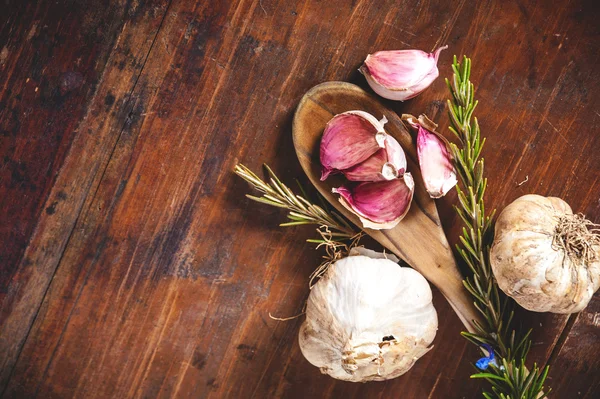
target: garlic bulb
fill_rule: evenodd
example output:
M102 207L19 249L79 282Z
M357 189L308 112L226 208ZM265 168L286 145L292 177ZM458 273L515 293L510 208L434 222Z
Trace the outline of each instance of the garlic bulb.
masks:
M312 289L308 299L305 321L300 329L299 340L301 350L306 359L325 373L337 379L358 382L390 379L400 376L411 368L417 359L431 349L430 345L435 337L438 323L437 315L432 303L432 292L425 278L415 270L400 266L382 254L355 248L351 251L351 255L332 264L325 275Z
M534 195L526 195L519 198L506 207L497 219L495 230L495 238L490 254L490 262L499 287L526 309L539 312L568 313L578 312L584 308L600 285L600 236L587 228L592 224L580 215L573 215L570 206L559 198Z
M448 47L439 47L434 53L427 53L420 50L381 51L368 55L363 65L359 70L365 77L368 83L375 92L386 99L403 101L413 98L429 87L439 74L437 63L440 52Z

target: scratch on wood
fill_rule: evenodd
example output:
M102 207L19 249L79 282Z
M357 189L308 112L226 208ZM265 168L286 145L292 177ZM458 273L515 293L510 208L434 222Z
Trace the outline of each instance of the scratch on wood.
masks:
M458 5L449 23L444 30L436 42L431 51L433 52L436 48L440 46L440 44L447 41L451 31L453 28L461 12L466 0L462 0Z
M383 23L384 25L392 28L402 33L404 33L415 37L418 36L414 33L404 29L396 24L391 23L386 20ZM393 14L388 14L391 15Z
M546 118L543 120L545 121L557 132L559 132L559 130Z
M525 179L516 185L519 186L517 187L521 186L527 182L528 182L529 178L527 174L525 178Z
M225 81L225 77L228 76L229 67L233 60L237 49L247 29L247 27L252 18L244 18L237 37L234 44L230 47L235 50L230 52L230 55L225 66L226 71L220 75L216 86L209 101L203 116L200 122L201 126L204 122L206 117L209 115L213 108L215 99L218 95ZM238 19L241 6L244 2L240 2L234 13L231 23L234 24ZM253 3L248 13L251 16L254 12L256 3Z
M358 2L355 6L352 12L352 13L349 18L348 21L351 21L354 17L355 14L362 4L362 1L358 1ZM350 34L350 29L349 32Z
M160 314L156 323L158 325L163 324L160 328L155 329L150 335L149 342L142 358L142 363L145 363L145 367L141 365L131 386L130 394L140 393L143 383L147 378L163 338L166 330L169 325L169 321L175 309L174 302L176 295L176 287L171 285L164 301Z
M398 37L393 37L393 39L397 41L410 48L411 46L412 48L412 45L404 41L397 38Z
M269 367L276 357L276 354L280 353L281 348L284 344L286 334L284 333L278 341L274 352L268 357L266 364L262 373L256 384L252 394L250 397L252 399L256 397L261 383L265 377L270 367ZM299 262L298 261L294 263L292 269L298 274L298 266ZM290 289L288 287L283 294L284 299L289 293ZM272 337L274 334L274 330L271 335ZM287 358L291 360L291 357ZM285 304L285 301L282 303Z
M542 114L542 121L546 120L550 109L559 91L562 86L562 84L566 77L567 73L574 62L571 60L562 70L547 101L546 105Z
M166 51L168 55L172 55L171 54L167 41L165 37L163 37L162 40L165 50Z
M265 14L266 15L268 16L268 14L262 3L262 0L259 0L259 4L261 8Z
M436 379L434 384L428 397L428 399L430 399L432 398L438 384L442 376L442 373L440 373Z

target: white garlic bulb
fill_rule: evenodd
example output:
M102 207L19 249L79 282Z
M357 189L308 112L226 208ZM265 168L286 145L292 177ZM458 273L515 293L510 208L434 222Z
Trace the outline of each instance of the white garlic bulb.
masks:
M300 329L299 338L300 347L307 360L323 372L337 379L358 382L396 378L409 370L418 359L431 349L430 345L436 334L438 324L437 315L432 303L432 294L429 284L423 276L411 268L398 266L396 257L362 249L352 249L351 255L332 264L323 278L312 288L308 301L305 321Z
M587 306L591 298L600 285L600 237L588 228L591 223L579 215L573 215L570 206L559 198L534 195L525 195L514 201L503 210L496 222L494 242L490 254L490 260L494 275L500 288L526 309L539 312L568 313L578 312Z

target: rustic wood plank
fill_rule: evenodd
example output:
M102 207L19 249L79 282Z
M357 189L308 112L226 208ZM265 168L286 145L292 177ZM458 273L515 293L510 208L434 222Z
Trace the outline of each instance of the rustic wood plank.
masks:
M474 80L479 83L478 96L481 102L477 111L480 121L485 122L484 131L488 139L484 156L490 183L488 190L488 206L501 208L521 195L532 193L563 198L570 204L575 212L582 212L594 221L600 220L600 210L597 194L600 181L600 157L594 156L600 147L589 119L596 120L599 98L592 94L598 87L599 81L595 69L599 47L593 35L599 10L592 3L572 1L562 7L553 7L548 4L507 4L490 1L475 14L474 22L464 34L456 33L467 40L461 42L462 48L474 58ZM524 331L534 327L532 360L544 365L568 320L566 316L534 313L518 310L516 316ZM457 237L458 231L455 227L448 232L451 237Z
M147 3L146 8L134 6L124 8L126 2L116 2L108 7L67 2L58 6L17 3L8 21L14 20L18 31L8 27L5 48L19 49L19 53L7 59L5 69L9 68L4 94L12 102L12 106L1 110L18 116L18 129L13 132L18 151L4 153L22 167L23 176L36 181L30 186L2 178L4 192L2 196L4 207L2 214L2 228L9 227L12 231L27 226L28 235L24 241L2 236L2 297L0 317L0 390L4 389L34 319L89 191L98 184L106 164L132 107L131 91L134 86L166 8L164 2ZM24 109L25 116L35 110L36 117L20 117ZM22 89L27 100L20 101L18 91ZM21 40L20 29L27 33L27 41ZM32 192L27 194L20 192L25 189Z
M3 21L0 33L0 66L2 84L0 90L0 117L2 134L0 174L0 262L3 266L0 272L0 301L8 294L8 286L19 262L59 169L75 133L77 123L85 111L87 102L95 90L104 68L108 55L120 29L120 23L114 18L115 8L91 7L86 10L82 5L60 4L56 7L47 2L19 2L13 1L2 7ZM52 213L55 207L49 207L46 213Z
M210 3L179 0L170 7L127 107L121 112L101 113L84 121L114 147L75 141L48 200L54 201L59 190L83 181L89 195L79 191L73 204L57 206L54 218L41 217L31 251L39 256L34 264L55 265L61 256L45 256L40 247L61 234L51 234L53 226L72 223L70 208L82 211L9 382L5 396L118 397L140 396L223 397L410 397L474 398L483 386L467 379L478 351L458 337L463 326L437 290L433 299L441 319L434 349L403 377L383 383L355 384L339 382L322 375L302 358L296 341L300 319L281 323L268 317L299 314L307 294L307 279L321 256L302 241L312 235L310 229L281 229L276 226L283 213L245 200L246 185L230 172L239 160L256 170L263 161L271 164L280 176L301 176L290 136L292 114L298 100L311 86L326 80L350 80L365 85L356 70L367 53L381 49L413 47L427 49L447 42L452 48L440 58L441 76L449 76L450 53L465 52L474 58L474 81L478 84L479 118L488 141L485 153L490 184L489 205L500 207L526 192L560 196L597 222L600 218L597 194L600 190L600 142L595 137L598 75L594 73L598 51L593 10L589 4L576 1L559 6L531 1L514 4L490 1L473 4L446 2L329 2L249 0ZM566 317L523 313L519 319L537 325L533 358L544 364L566 323ZM426 112L443 123L446 89L441 78L425 94L405 104L386 104L399 112ZM126 25L127 48L142 48L149 33L156 32L156 19L148 17L145 23ZM437 203L447 234L455 242L460 225L449 206L457 200L453 194ZM107 89L128 80L110 63L99 87ZM570 385L593 397L598 388L582 378ZM96 164L75 155L97 150L101 155ZM107 91L93 97L93 105L106 97ZM598 347L597 336L592 334L587 341ZM567 350L559 351L556 363L563 357Z
M557 398L596 398L600 392L600 360L597 355L597 350L600 340L600 302L597 298L585 309L581 313L572 316L575 320L572 326L567 332L563 340L555 350L556 356L550 360L551 372L548 380L553 389L553 396Z
M238 321L246 324L242 304L234 305L246 297L252 298L250 304L258 300L248 294L254 284L255 265L269 263L271 279L279 274L286 282L289 271L274 267L285 259L288 246L295 247L295 259L302 259L305 245L296 242L296 232L288 231L282 246L279 232L266 244L277 251L265 258L261 253L244 255L241 249L261 242L260 233L266 231L251 224L240 232L235 230L236 221L244 220L248 215L240 215L241 208L230 215L230 228L225 222L217 219L217 213L208 222L191 216L194 192L189 190L216 190L209 178L205 187L198 186L197 176L204 180L200 170L212 172L217 179L220 173L238 188L234 192L246 190L244 183L230 178L228 166L221 172L215 167L206 169L210 162L227 162L230 166L242 145L234 151L226 151L231 138L223 133L240 121L232 120L228 126L215 126L215 116L239 111L231 110L230 90L240 83L235 63L241 63L242 71L254 62L260 42L243 35L243 25L221 38L226 43L220 49L215 42L204 45L210 49L219 49L219 54L207 54L204 58L211 68L206 75L189 74L183 75L164 66L164 59L189 63L180 69L188 71L193 64L189 53L199 46L196 41L184 41L179 55L168 52L177 48L177 40L183 40L172 33L190 31L197 36L198 22L168 17L140 81L162 86L165 90L148 100L153 105L144 106L146 128L137 133L133 128L131 138L121 140L104 176L103 181L80 226L76 229L48 297L21 357L24 359L18 366L29 370L15 378L9 392L25 394L31 390L66 395L87 393L88 387L103 381L99 395L144 393L148 396L163 388L168 394L187 389L203 397L221 385L215 380L215 373L226 371L220 365L223 356L231 361L238 356L253 359L256 346L242 342L235 344L233 353L223 344L246 338L235 332ZM222 268L231 268L226 254L221 255L213 247L214 243L203 243L202 237L212 230L223 230L221 241L235 243L226 237L247 237L234 251L244 257L251 255L247 270L233 269L238 275L229 278ZM169 355L167 364L156 363L157 351L163 355L177 349L162 340L165 331L179 336L186 331L198 331L205 322L202 340L178 339L180 347L178 358ZM246 15L249 7L258 16L256 3L241 4L240 10L231 9L229 16L222 10L197 10L201 20L212 20L222 13L228 19L237 20L240 24L254 20ZM283 283L286 290L293 288L294 296L288 302L295 309L301 306L306 293L306 278L319 256L313 252L302 277L293 287ZM203 127L214 139L196 134L196 121L179 117L192 114L194 108L216 107L211 110L214 115L205 119L210 124ZM173 181L183 182L177 205L161 217L148 219L143 205L163 214L166 204L173 203ZM220 207L231 209L224 197L232 187L220 188L218 207L205 200L199 204L205 211L214 213ZM206 147L194 140L204 139L212 148L207 154L225 153L229 159L204 158L192 155ZM124 330L119 327L125 314L137 314L141 329ZM80 303L103 303L97 296L112 290L118 303L106 303L102 306L84 307ZM269 62L262 66L256 77L267 74L282 60L271 60L270 53L261 59ZM199 91L199 99L193 97L194 89L211 83L217 77L216 86L221 88L217 97L211 90ZM111 267L98 267L108 261L103 254L107 249L120 247L118 259L109 262ZM180 231L190 221L188 237L194 237L190 243L185 243L184 249L170 248L185 238ZM149 159L168 160L169 168L143 167ZM92 364L96 370L94 373L61 373L66 361L73 369L89 370ZM118 215L136 223L119 223L116 229L103 224ZM112 345L96 352L84 342L94 341L101 346L108 340ZM129 351L124 359L121 345L139 343L138 349ZM270 160L276 159L278 142L269 143ZM201 266L192 262L193 256L208 252L209 258L200 260ZM296 330L292 323L285 327L292 336L288 342L295 343ZM179 142L163 131L183 131ZM208 55L231 65L223 71ZM118 373L115 362L133 371L131 373ZM306 82L306 87L317 81L319 70L315 68L312 79ZM253 116L241 102L237 105L242 112L240 115ZM303 371L314 377L314 369L304 362ZM82 331L80 321L85 320L84 326L98 320L95 326ZM61 323L67 323L62 338L56 338ZM89 348L90 352L72 355L74 348ZM277 361L275 347L270 347L266 354ZM445 320L455 324L457 334L460 322L453 316ZM221 304L213 309L205 308L209 300ZM287 99L287 110L294 110L294 99ZM193 313L200 306L199 311L208 313L205 319ZM178 16L187 12L174 7L172 12ZM122 202L129 195L137 206ZM188 160L185 166L174 168L178 161ZM170 88L174 86L179 89L175 100ZM296 59L290 51L286 56L289 63ZM287 81L289 76L279 76L279 85ZM255 112L262 107L260 102L254 101ZM204 300L195 293L208 291ZM267 316L264 310L258 313L261 321ZM181 317L193 324L181 326ZM199 380L195 369L204 368ZM269 51L280 51L274 42ZM223 20L214 20L215 26L222 26ZM277 107L276 99L270 101L270 107ZM186 313L179 315L176 309L182 308ZM136 142L136 133L145 138ZM458 340L461 352L466 345ZM259 288L267 295L268 286ZM79 299L72 294L82 290ZM187 100L193 98L198 102L190 104ZM435 300L448 309L447 303ZM250 334L254 326L246 325ZM279 302L281 295L270 300ZM246 281L241 287L235 281ZM115 195L121 187L122 196ZM132 249L121 252L127 245ZM94 294L89 288L98 287ZM243 131L236 131L244 139ZM234 75L236 80L225 80ZM171 170L169 177L162 174ZM137 143L141 148L132 148ZM272 309L275 312L287 309Z

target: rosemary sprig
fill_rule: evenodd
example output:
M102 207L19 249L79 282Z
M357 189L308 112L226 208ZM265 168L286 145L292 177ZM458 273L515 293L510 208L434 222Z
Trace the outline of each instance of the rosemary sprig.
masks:
M464 338L481 347L489 345L499 358L500 362L491 363L485 372L474 374L471 378L485 378L492 386L492 392L484 392L484 397L489 398L534 399L543 396L543 385L548 372L548 367L541 371L536 364L530 372L525 365L525 360L531 346L530 331L520 337L510 327L513 316L512 301L500 293L489 263L489 251L493 237L492 224L495 210L486 216L484 204L484 196L488 180L484 176L484 160L480 155L486 139L481 138L480 129L477 119L472 116L477 104L474 95L474 87L470 80L471 60L465 56L461 65L455 55L452 67L454 72L452 81L445 80L452 96L448 102L450 129L460 141L460 147L454 144L450 145L455 165L460 181L457 191L460 206L455 206L456 212L465 223L458 250L472 273L463 282L467 290L472 294L475 305L485 318L484 326L475 321L476 333L462 332Z
M269 166L264 165L269 177L269 182L264 181L244 165L240 164L235 166L234 172L249 183L252 187L263 194L259 197L247 194L248 198L258 202L288 210L287 218L291 221L279 224L282 226L316 225L319 238L306 240L311 243L317 244L317 248L324 247L326 252L323 258L323 262L310 276L310 286L327 271L329 265L347 255L352 247L357 246L364 233L356 230L339 214L329 207L321 197L318 197L322 206L316 205L310 201L302 186L298 183L302 195L297 195L278 179Z
M323 226L330 230L333 237L338 237L341 239L352 239L357 233L344 218L335 212L312 203L308 200L305 191L301 189L303 196L294 194L291 190L279 180L269 166L264 165L270 177L269 182L264 181L244 165L240 164L235 166L234 172L248 182L254 188L264 194L260 197L247 194L246 196L255 201L269 205L290 210L287 216L291 221L279 224L285 226L305 225L309 224ZM315 242L313 239L308 242Z

